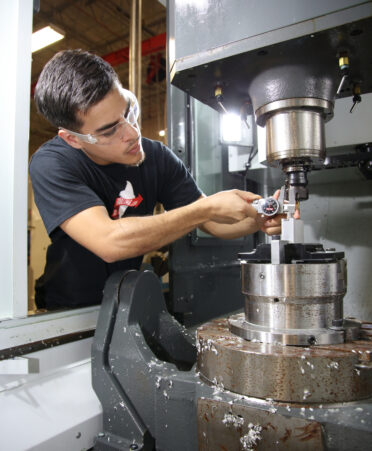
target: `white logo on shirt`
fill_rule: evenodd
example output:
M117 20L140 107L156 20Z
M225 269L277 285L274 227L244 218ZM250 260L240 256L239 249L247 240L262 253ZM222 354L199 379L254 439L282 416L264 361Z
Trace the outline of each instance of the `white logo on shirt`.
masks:
M143 199L140 193L136 198L131 182L127 181L126 184L125 189L119 192L119 197L116 198L112 215L111 215L113 219L122 218L124 215L128 207L132 207L136 208L142 201Z

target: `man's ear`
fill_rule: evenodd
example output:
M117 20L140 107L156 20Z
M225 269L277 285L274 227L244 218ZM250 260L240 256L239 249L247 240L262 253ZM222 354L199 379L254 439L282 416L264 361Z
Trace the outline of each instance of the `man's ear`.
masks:
M58 132L58 136L62 139L69 145L74 148L79 149L82 147L80 143L80 142L76 136L70 133L66 130L64 129L60 129Z

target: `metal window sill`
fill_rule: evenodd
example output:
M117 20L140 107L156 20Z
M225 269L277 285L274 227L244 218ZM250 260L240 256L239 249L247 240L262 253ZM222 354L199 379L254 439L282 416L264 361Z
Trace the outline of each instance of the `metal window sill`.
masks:
M93 306L85 308L54 313L48 313L21 318L4 320L0 321L0 358L5 358L8 356L1 355L7 350L20 347L28 347L27 352L33 352L33 343L41 343L55 338L69 336L71 342L71 335L83 333L81 338L85 338L87 332L95 330L100 306Z

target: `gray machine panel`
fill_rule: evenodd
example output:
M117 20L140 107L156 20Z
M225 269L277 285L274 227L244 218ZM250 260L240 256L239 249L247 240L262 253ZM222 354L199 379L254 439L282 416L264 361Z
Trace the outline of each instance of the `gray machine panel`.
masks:
M259 34L253 35L241 20L236 20L233 29L240 29L240 39L232 40L230 34L238 32L217 25L217 19L205 16L205 28L215 26L220 38L211 41L185 26L173 29L174 40L170 36L171 82L204 103L219 109L214 93L216 86L222 86L224 102L227 109L238 109L243 105L252 102L254 108L279 98L294 97L304 97L333 98L341 77L337 58L343 53L350 54L349 82L340 93L340 97L352 95L353 83L361 83L362 92L370 92L372 88L369 75L369 50L372 40L372 2L366 3L316 17L315 11L313 18ZM260 21L260 11L254 10L254 21L251 15L245 19L252 24ZM283 72L287 74L287 81L276 89L275 79L282 76ZM195 34L201 42L208 42L210 46L193 45ZM179 20L179 11L175 8L174 19L176 27ZM260 89L254 86L257 73L260 73L259 85ZM270 17L266 14L267 30L272 25ZM176 8L178 4L170 2L170 7ZM276 14L280 13L281 9L276 8ZM234 9L236 15L242 12ZM305 88L302 80L306 79ZM297 65L294 71L293 62ZM177 36L182 33L182 39ZM268 89L274 92L264 92ZM269 7L266 3L266 12Z
M277 1L267 0L192 0L188 1L182 0L169 0L168 5L171 15L174 19L174 23L170 30L175 41L175 58L180 59L252 37L271 31L276 30L318 18L320 27L322 17L366 2L355 0L281 0L279 6ZM315 21L312 30L315 31ZM253 15L255 20L251 21Z

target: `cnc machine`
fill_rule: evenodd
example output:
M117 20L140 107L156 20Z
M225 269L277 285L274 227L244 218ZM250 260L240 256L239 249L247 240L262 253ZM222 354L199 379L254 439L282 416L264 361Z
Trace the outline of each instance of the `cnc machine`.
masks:
M312 174L347 166L356 170L365 190L371 196L371 144L363 139L343 148L341 153L327 153L325 124L334 120L335 103L343 99L352 116L363 104L371 91L372 2L350 1L276 1L210 0L191 1L171 0L168 4L169 71L172 84L186 93L186 105L194 98L219 112L237 112L250 127L248 118L252 117L264 133L265 149L258 152L259 175L276 173L276 180L282 180L279 200L267 195L253 205L261 215L284 214L281 236L240 251L238 255L245 312L233 312L197 327L195 347L193 331L180 325L168 311L159 282L153 272L132 272L114 275L107 283L93 348L93 386L104 408L104 430L97 438L96 449L223 450L277 449L310 450L364 450L372 444L372 349L371 318L345 318L344 297L347 290L347 254L342 250L325 247L323 242L308 241L306 234L306 210L312 199ZM301 220L295 217L296 208L301 211ZM229 311L229 299L225 299L225 312Z

